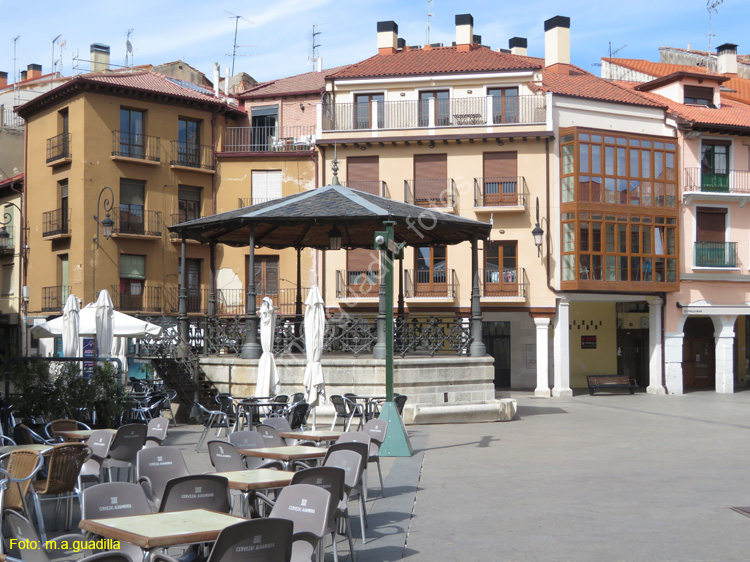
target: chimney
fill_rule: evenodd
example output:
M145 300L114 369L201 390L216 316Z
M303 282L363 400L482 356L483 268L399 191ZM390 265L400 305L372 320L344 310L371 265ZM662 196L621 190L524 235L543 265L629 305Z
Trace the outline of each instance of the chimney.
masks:
M383 55L393 54L397 52L398 46L398 25L393 21L386 21L382 22L377 22L377 38L378 54Z
M27 72L26 70L22 70L20 74L20 81L26 81L27 79Z
M32 79L38 78L42 76L42 66L38 64L29 64L27 67L27 79L31 80Z
M401 38L398 38L397 42L397 46L398 50L404 50L406 46L406 44L405 39Z
M522 56L527 56L527 38L518 37L514 37L509 40L509 47L511 54Z
M717 72L720 74L737 74L738 70L737 57L737 44L725 43L717 48Z
M322 72L323 68L322 63L322 57L319 56L316 61L317 63L317 72Z
M7 87L7 79L8 73L4 71L0 71L0 88L3 88Z
M569 74L570 54L570 17L556 16L544 22L545 36L545 67L555 72L562 74Z
M455 15L456 33L456 43L457 51L467 51L471 50L474 41L473 28L473 17L469 14Z
M214 65L213 81L214 89L214 93L215 97L220 97L220 66L218 62L215 62Z
M110 63L110 47L102 44L95 43L90 45L91 72L97 72L108 71Z

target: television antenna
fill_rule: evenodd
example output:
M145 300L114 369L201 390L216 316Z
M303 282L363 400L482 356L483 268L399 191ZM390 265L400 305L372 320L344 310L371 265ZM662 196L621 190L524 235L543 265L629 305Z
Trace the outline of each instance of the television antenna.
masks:
M426 45L430 45L430 33L431 29L430 22L430 18L433 17L432 10L433 0L428 0L427 16L426 35Z
M13 38L13 71L14 93L14 105L19 105L20 89L16 66L17 60L17 43L21 36L19 35Z
M235 30L233 48L231 56L232 56L232 68L231 75L234 76L235 62L235 58L237 54L237 49L240 47L250 47L247 45L238 45L237 42L238 24L240 19L248 23L253 24L253 22L241 16L228 11L224 9L224 12L230 15L229 19L235 19Z
M706 6L709 16L709 29L708 36L709 40L708 49L709 55L711 54L712 46L712 37L716 36L712 32L712 15L714 12L718 13L717 7L723 3L723 0L707 0L707 4Z
M613 56L620 52L629 45L625 44L614 50L612 50L611 42L609 42L608 55L609 62L610 66L610 73L611 69L612 60ZM597 62L599 63L592 63L591 67L594 66L601 67L603 63Z
M128 67L130 61L131 67L134 59L133 52L133 46L130 40L130 38L134 30L133 28L128 30L126 40L126 48L125 63L125 67Z
M316 30L322 24L313 24L312 28L311 41L311 55L310 59L313 66L313 70L317 69L316 68L316 63L319 56L318 49L321 45L320 43L316 43L316 37L322 34L322 32Z
M55 65L55 45L61 37L61 34L59 34L53 39L52 40L52 47L51 68L51 72L54 73Z

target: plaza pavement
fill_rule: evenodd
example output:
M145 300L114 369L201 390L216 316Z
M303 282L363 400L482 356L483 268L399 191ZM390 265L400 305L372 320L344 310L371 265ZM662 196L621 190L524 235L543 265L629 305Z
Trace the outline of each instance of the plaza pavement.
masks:
M721 396L709 391L676 396L583 394L568 398L538 399L529 393L511 393L518 402L518 413L512 422L418 426L408 426L414 451L413 457L382 459L387 497L381 498L376 466L370 464L367 543L362 545L356 503L349 505L357 562L422 561L685 561L744 561L750 559L750 518L730 509L734 506L750 506L750 391ZM193 473L211 470L205 445L199 454L193 451L202 427L181 425L171 431L166 443L181 448ZM346 538L339 537L339 554L342 561L349 559ZM326 561L334 559L329 546Z

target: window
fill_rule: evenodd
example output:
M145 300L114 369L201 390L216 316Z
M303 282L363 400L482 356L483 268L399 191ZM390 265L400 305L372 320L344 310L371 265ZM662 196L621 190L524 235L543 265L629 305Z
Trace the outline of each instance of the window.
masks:
M273 300L274 305L278 305L279 289L279 256L263 256L255 255L254 260L254 278L256 286L256 307L260 307L263 297L268 296Z
M144 212L145 190L145 181L121 178L120 186L119 225L116 224L117 232L124 234L144 234Z
M483 176L484 197L483 206L513 206L523 204L523 201L519 199L518 187L517 152L495 152L483 154Z
M119 155L134 158L143 158L145 154L144 141L144 113L143 111L120 108Z
M347 250L347 296L377 296L379 289L380 251L363 248Z
M201 188L182 185L178 185L178 201L179 213L178 222L183 222L193 220L200 218L201 200Z
M736 244L726 242L727 222L727 208L696 207L696 241L694 247L694 267L736 267Z
M178 121L178 155L177 164L183 166L200 167L201 163L200 154L200 121L181 118Z
M346 185L351 188L359 190L376 195L381 195L379 176L379 156L369 156L353 157L349 156L346 161L347 165L347 178Z
M14 266L12 263L3 265L2 270L2 278L0 281L0 293L4 296L9 296L15 294L14 274Z
M485 251L484 296L512 296L518 294L518 288L519 276L517 262L517 241L507 242L492 242L486 246Z
M69 262L67 254L62 254L58 256L57 271L58 284L60 288L60 307L61 309L69 295Z
M713 106L714 89L710 87L690 86L686 85L684 88L684 104L690 104L708 106Z
M270 105L266 106L251 107L251 151L269 151L276 147L281 146L281 141L279 133L279 112L278 105Z
M729 192L729 157L730 141L714 140L704 140L701 145L701 188L703 191L722 192Z
M69 230L69 209L68 186L68 179L58 181L58 188L60 204L60 219L59 224L54 226L53 230L62 233L67 233Z
M251 175L252 203L254 205L282 197L282 174L281 170L252 170Z
M140 255L120 254L120 307L124 310L142 310L143 306L145 274L145 256Z
M375 94L357 94L354 96L355 104L355 128L360 129L368 129L373 128L373 111L375 111L377 122L377 128L381 129L384 128L384 93L377 93Z
M419 111L420 119L419 126L423 127L434 126L450 126L450 92L446 90L444 91L424 91L419 93ZM433 103L434 107L431 112L431 103Z
M452 206L452 194L448 191L447 165L447 154L423 154L414 156L413 201L415 205L428 207L435 206Z
M492 115L494 124L509 123L519 123L519 108L518 87L511 88L490 88L486 91L492 99Z
M202 312L201 283L201 273L202 260L186 258L187 272L186 278L187 296L187 312ZM181 263L178 267L178 274L181 280Z
M419 247L415 248L415 284L415 296L447 296L447 252L445 246L436 246L434 247Z

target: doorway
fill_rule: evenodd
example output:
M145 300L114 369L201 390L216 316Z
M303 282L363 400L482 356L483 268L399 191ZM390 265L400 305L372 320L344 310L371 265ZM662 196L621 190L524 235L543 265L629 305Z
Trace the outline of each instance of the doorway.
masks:
M507 321L498 321L496 322L483 322L483 341L485 345L487 354L493 357L494 361L494 384L496 388L511 388L511 338L510 334L511 322Z
M643 389L647 388L649 384L648 345L648 330L638 329L619 329L617 332L617 373L636 380L639 387Z
M710 388L715 387L715 341L713 336L715 328L713 322L710 317L689 317L684 326L683 363L683 385L685 390Z

